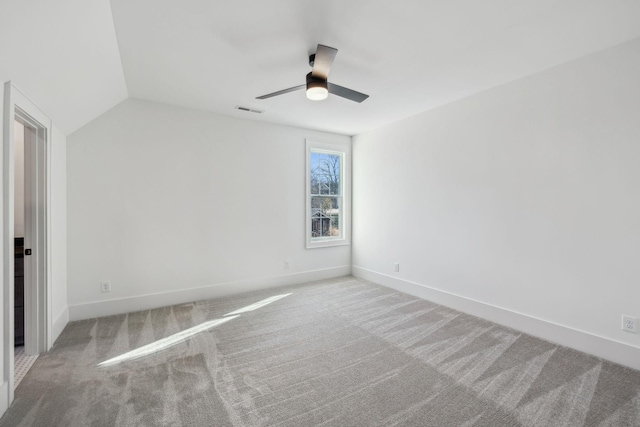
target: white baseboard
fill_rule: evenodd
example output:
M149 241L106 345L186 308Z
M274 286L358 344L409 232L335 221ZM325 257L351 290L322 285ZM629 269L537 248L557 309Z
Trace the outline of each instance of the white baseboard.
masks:
M362 267L352 266L352 274L356 277L434 302L505 326L551 342L575 349L640 371L640 348L541 319L478 301L420 284L379 273Z
M65 307L63 311L58 315L56 319L54 319L52 327L52 343L54 343L68 323L69 321L69 308Z
M9 400L10 399L9 392L9 383L10 382L6 381L0 385L0 418L5 413L8 408L10 403Z
M324 269L303 272L286 275L243 280L212 285L203 287L158 293L104 301L98 301L72 305L68 307L69 320L72 321L125 313L196 301L216 298L253 291L290 285L344 276L351 274L351 266L341 266Z

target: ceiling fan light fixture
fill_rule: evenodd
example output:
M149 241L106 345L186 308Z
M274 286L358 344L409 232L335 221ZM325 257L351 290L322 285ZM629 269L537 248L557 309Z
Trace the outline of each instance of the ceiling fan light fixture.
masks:
M316 86L314 87L308 87L306 93L307 98L310 100L314 101L318 101L325 100L328 96L328 90L326 87Z
M306 83L264 95L256 97L256 99L265 99L304 89L306 89L306 96L309 100L318 101L326 99L329 93L359 103L361 103L370 96L333 83L329 87L328 77L331 66L337 53L337 49L318 44L316 52L309 57L309 64L312 68L312 72L308 73L306 77Z
M322 79L314 78L310 72L307 76L306 96L309 100L316 101L320 101L326 99L328 96L328 90L327 81Z

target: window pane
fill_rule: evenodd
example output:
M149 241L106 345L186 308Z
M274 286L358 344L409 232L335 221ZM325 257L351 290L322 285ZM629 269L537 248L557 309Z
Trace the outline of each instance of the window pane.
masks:
M306 248L326 247L349 244L350 219L348 215L350 202L348 198L350 193L348 185L350 179L349 144L316 142L306 139L306 203Z
M340 198L334 197L313 196L311 199L311 224L312 238L327 237L333 237L340 236L340 208L339 204Z
M310 180L311 194L320 195L340 195L341 187L340 183L341 177L341 155L316 152L312 151L310 161Z

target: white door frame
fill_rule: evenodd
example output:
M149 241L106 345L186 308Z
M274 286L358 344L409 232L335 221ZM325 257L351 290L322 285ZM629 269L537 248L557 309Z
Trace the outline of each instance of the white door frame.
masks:
M14 191L15 186L14 179L14 123L17 119L38 130L31 135L32 157L36 170L29 174L33 179L25 179L25 191L31 180L31 193L36 206L25 220L25 227L32 227L32 256L29 273L36 286L28 292L25 288L25 343L28 351L38 353L48 351L52 345L51 324L51 265L50 236L51 228L49 211L51 190L50 164L51 158L51 119L10 82L6 82L4 88L3 176L3 281L3 352L2 357L4 384L2 384L0 408L7 408L13 402L14 374ZM25 263L25 277L27 273L27 263ZM25 153L28 146L25 140Z
M48 312L47 301L47 232L47 188L46 184L47 170L47 139L48 129L20 108L19 105L15 105L15 120L24 125L25 171L24 179L25 223L24 248L33 252L24 257L25 285L24 293L25 347L25 353L32 355L47 351L47 336L48 326L45 320Z

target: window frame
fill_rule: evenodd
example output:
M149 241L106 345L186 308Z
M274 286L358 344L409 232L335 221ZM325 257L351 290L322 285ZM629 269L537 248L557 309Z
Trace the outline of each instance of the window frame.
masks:
M305 214L306 232L305 237L307 249L337 246L350 245L351 207L351 146L347 143L330 143L306 139L306 149L305 188L306 194L305 201L306 205L305 210ZM312 152L331 154L337 154L341 156L341 177L340 182L341 198L339 218L340 236L318 237L312 237L311 181L311 156Z

